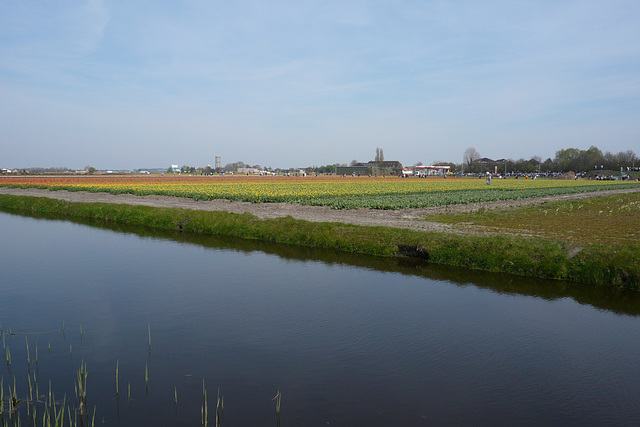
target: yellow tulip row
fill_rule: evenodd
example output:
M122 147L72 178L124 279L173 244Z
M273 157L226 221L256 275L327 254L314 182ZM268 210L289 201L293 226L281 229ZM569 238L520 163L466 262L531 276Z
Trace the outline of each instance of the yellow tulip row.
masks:
M103 191L113 193L129 193L141 195L153 194L192 198L197 200L226 199L259 202L289 202L333 205L341 208L342 203L337 201L358 198L358 205L367 206L367 198L378 199L384 198L387 209L394 206L407 207L406 199L412 199L411 205L421 206L484 200L508 199L553 194L589 191L627 186L635 184L616 181L561 180L543 179L508 179L502 180L494 179L490 186L482 179L453 179L347 178L316 179L312 177L291 180L264 178L228 179L217 177L208 179L181 177L165 177L161 179L93 179L89 178L42 182L34 181L12 182L12 185L35 186L76 191ZM444 197L442 203L438 202L439 197ZM0 179L0 185L5 185Z

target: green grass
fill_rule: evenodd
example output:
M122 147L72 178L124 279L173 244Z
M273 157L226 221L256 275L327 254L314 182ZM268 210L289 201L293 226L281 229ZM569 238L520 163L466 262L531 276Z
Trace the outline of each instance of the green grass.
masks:
M509 232L534 234L541 237L557 239L582 245L589 245L595 243L633 245L640 244L640 192L554 202L546 202L539 204L503 210L480 210L475 212L458 214L438 214L427 217L428 221L433 221L451 224L476 225Z
M570 280L576 282L628 287L640 289L640 260L638 246L593 244L583 248L576 256L569 256L575 247L572 243L556 239L515 237L507 235L493 236L468 236L380 227L368 227L337 223L314 223L294 219L290 217L262 220L252 215L112 204L88 203L73 203L45 198L0 195L0 208L37 214L60 215L68 218L89 219L104 223L117 223L198 234L223 236L257 240L386 257L420 257L434 263L464 267L479 270L510 273L524 276Z

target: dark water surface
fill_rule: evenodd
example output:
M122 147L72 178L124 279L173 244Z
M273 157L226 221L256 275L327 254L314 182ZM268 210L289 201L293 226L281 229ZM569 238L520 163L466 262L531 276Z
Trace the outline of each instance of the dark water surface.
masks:
M352 256L333 252L114 227L106 228L59 220L31 218L0 212L0 320L13 365L0 367L5 389L15 376L19 395L28 396L26 338L32 362L38 346L37 376L41 395L47 392L50 379L54 394L72 399L76 372L83 361L87 364L89 407L96 407L96 425L201 425L203 379L208 393L209 425L213 425L218 387L224 398L223 426L277 426L273 396L282 391L281 426L563 425L638 425L640 421L640 297L637 293L438 267L416 262ZM119 363L119 399L115 393L115 363ZM65 331L46 332L64 324ZM149 352L148 326L152 344Z

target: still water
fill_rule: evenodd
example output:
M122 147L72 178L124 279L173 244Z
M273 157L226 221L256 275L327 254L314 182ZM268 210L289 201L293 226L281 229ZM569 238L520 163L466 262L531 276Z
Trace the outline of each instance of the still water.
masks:
M27 373L37 369L41 395L51 386L56 396L74 397L75 374L83 361L88 367L88 406L96 408L96 425L201 425L204 380L208 398L209 425L213 425L217 391L224 397L223 426L327 426L518 425L639 425L640 413L640 296L634 293L508 276L483 274L405 261L350 256L338 253L114 227L106 228L60 220L26 217L0 212L0 317L6 346L10 348L13 364L0 367L5 387L15 378L19 395L28 396ZM279 389L282 395L280 419L276 418L274 397ZM27 366L27 342L32 363L38 347L38 366ZM118 363L119 397L114 382Z

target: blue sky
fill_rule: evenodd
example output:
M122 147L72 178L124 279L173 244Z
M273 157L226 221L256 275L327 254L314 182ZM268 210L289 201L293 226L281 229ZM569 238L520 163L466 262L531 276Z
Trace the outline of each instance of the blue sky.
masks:
M0 167L60 166L110 168L167 167L171 164L204 166L220 154L223 164L238 161L275 167L296 167L372 160L377 146L383 148L386 160L400 160L403 164L428 163L439 160L460 162L465 149L473 145L482 156L497 158L553 157L560 148L597 146L604 151L640 150L640 1L526 1L305 1L70 1L0 0Z

